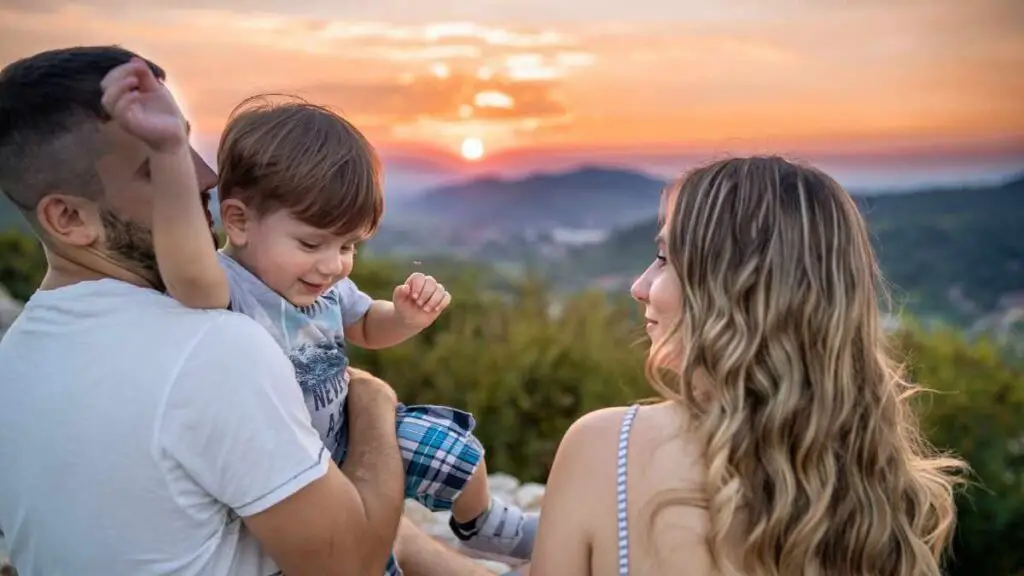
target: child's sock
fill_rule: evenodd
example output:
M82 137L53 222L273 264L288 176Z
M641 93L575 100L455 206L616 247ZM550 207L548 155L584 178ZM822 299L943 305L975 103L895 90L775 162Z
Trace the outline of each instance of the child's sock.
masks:
M453 515L449 522L450 528L466 547L478 552L497 554L518 559L529 559L532 553L539 515L535 513L526 513L517 507L506 504L493 496L488 509L475 519L467 522L457 522Z

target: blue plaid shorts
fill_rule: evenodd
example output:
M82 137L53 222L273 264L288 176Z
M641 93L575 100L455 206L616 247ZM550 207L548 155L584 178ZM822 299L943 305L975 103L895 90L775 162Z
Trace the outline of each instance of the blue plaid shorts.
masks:
M450 407L430 405L407 405L399 404L397 409L396 426L399 447L405 468L405 497L419 502L433 511L448 511L482 460L484 451L479 441L472 433L476 421L471 414ZM385 574L389 576L402 576L393 554L388 562ZM339 462L343 460L346 451L334 458Z
M399 406L396 421L398 444L405 467L405 496L414 499L433 511L448 511L482 460L484 449L472 432L476 422L471 414L449 407L429 405Z

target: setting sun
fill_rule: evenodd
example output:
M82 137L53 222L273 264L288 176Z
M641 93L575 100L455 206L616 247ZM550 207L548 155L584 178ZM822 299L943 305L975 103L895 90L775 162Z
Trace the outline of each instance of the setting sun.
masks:
M463 140L461 147L461 154L464 159L471 161L475 161L481 159L484 155L485 151L483 143L480 138L471 137Z

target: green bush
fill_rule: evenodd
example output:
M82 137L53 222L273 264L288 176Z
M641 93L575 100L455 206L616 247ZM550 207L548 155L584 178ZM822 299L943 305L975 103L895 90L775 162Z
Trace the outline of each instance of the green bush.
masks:
M1024 503L1024 371L1007 361L1002 350L988 341L968 342L953 331L924 332L910 327L897 335L896 346L904 351L912 379L935 392L920 396L920 411L923 430L932 443L965 459L972 467L971 483L958 497L958 528L953 547L952 574L1016 575L1024 571Z
M507 471L526 481L544 481L561 435L579 415L599 407L630 402L651 394L641 375L644 352L633 306L623 301L610 302L604 295L586 292L560 304L538 281L527 280L507 292L481 292L474 275L469 273L441 279L454 297L451 307L423 334L399 346L384 351L353 351L352 362L381 376L393 385L403 402L443 404L472 411L478 422L477 433L487 450L489 469ZM390 297L394 286L406 277L388 262L361 262L352 278L373 297Z
M42 280L46 270L46 263L41 246L36 238L16 231L11 230L0 233L0 285L4 286L15 299L26 301Z

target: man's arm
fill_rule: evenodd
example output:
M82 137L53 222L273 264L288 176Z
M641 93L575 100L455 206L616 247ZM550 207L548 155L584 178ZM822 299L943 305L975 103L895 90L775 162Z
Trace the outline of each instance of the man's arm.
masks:
M490 570L440 543L422 531L406 518L402 518L395 544L395 551L398 562L406 576L494 576Z
M332 469L322 478L278 505L243 520L287 575L330 574L344 564L343 558L359 558L358 570L337 573L379 574L383 572L395 538L402 509L404 486L404 473L395 435L396 400L393 391L382 381L361 371L352 370L348 404L350 439L347 458L339 473Z
M214 498L234 510L288 576L368 574L382 573L397 529L402 500L402 466L394 430L395 402L393 393L381 382L356 379L349 397L354 418L350 424L350 478L334 465L313 427L291 365L268 333L246 316L224 313L198 340L173 383L157 425L162 450Z

